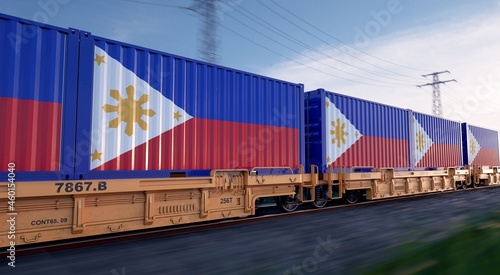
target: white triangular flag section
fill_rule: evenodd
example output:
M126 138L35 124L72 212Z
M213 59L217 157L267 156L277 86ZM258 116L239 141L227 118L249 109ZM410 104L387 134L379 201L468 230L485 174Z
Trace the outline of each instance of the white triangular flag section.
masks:
M467 127L468 133L467 138L468 136L468 142L467 140L468 148L469 164L471 164L474 160L479 152L481 148L477 140L470 129L470 127Z
M152 87L145 81L141 79L131 71L123 66L119 61L113 58L100 48L95 45L92 122L91 149L90 168L94 169L130 150L189 120L193 117Z
M326 148L326 163L329 164L335 161L357 141L361 138L361 134L358 130L331 101L328 97L325 97L325 114L326 118L325 122L326 130L325 134Z
M417 165L430 148L432 146L433 142L429 136L415 117L413 117L413 127L415 135L414 138L415 142L414 143L415 161L415 165Z

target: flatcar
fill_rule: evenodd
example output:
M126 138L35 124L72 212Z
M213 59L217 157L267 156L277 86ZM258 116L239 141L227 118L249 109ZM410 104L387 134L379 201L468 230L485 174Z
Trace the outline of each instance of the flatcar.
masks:
M322 208L330 200L343 198L352 204L363 198L370 200L500 183L498 132L319 89L305 92L302 85L224 67L95 36L86 31L60 28L0 14L0 47L2 52L0 82L0 128L4 129L0 143L0 215L5 222L0 223L0 246L7 247L89 236L254 215L261 202L271 197L284 211L294 211L300 204L309 203Z

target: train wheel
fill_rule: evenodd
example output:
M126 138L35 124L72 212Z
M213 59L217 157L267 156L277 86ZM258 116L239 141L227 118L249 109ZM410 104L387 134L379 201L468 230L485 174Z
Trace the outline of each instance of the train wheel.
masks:
M317 208L321 208L325 206L326 205L328 201L327 195L328 189L323 186L318 186L315 191L316 193L316 199L317 200L313 201L313 205Z
M467 189L467 184L465 181L463 182L461 187L463 188L461 189Z
M283 211L288 212L292 212L296 210L298 208L299 204L298 200L294 197L286 196L281 196L277 198L277 203L278 205Z
M325 206L327 204L328 200L326 199L318 199L320 200L315 200L313 203L316 208L321 208Z
M477 188L478 186L479 185L474 182L472 182L471 185L472 188Z
M256 199L255 202L255 208L256 210L259 209L260 206L262 202L262 199L260 198L258 199Z
M347 202L351 204L356 203L358 200L361 194L361 191L359 190L349 190L345 193L344 197Z

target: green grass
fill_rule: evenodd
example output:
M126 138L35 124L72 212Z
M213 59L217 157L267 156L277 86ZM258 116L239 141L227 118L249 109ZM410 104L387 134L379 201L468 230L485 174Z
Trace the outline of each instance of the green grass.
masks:
M363 274L457 274L500 274L500 216L498 212L482 217L480 222L474 221L471 226L466 226L461 230L449 237L444 239L432 242L414 242L401 246L395 250L391 260L378 266L364 271Z

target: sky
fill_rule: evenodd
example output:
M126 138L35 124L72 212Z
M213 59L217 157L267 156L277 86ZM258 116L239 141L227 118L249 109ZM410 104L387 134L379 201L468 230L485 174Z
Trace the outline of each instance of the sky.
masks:
M469 1L463 0L430 1L426 0L217 0L217 64L306 85L306 91L322 88L332 91L432 115L432 86L415 87L432 81L432 75L426 78L421 75L444 71L451 72L439 74L439 80L458 80L440 85L443 117L493 129L500 130L500 31L500 0ZM196 59L204 58L199 52L201 37L201 10L192 11L196 0L0 0L0 13L11 15L65 28L70 27L88 31L95 35Z

